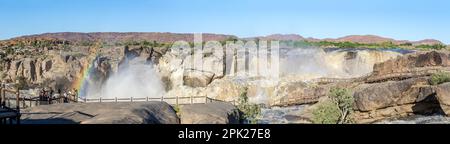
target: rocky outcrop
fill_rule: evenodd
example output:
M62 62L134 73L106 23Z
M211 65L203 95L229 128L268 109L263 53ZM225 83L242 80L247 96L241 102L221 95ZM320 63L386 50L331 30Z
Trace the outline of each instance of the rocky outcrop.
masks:
M185 105L181 106L180 111L180 120L181 124L239 124L240 118L239 110L236 107L229 103L221 102L212 102L214 103L199 104Z
M39 85L43 84L54 89L68 89L73 81L82 77L84 72L92 66L90 73L95 75L95 76L99 82L104 82L111 72L111 65L108 58L99 56L92 60L85 56L77 56L77 53L57 53L53 51L48 51L48 54L40 56L30 56L25 58L21 58L17 56L3 62L4 68L2 73L6 74L2 80L9 82L14 82L19 78L24 78L28 85Z
M164 102L136 102L132 103L124 102L119 103L79 103L63 104L43 105L22 110L22 115L21 119L24 124L175 124L179 123L179 119L177 117L175 112L171 106Z
M183 84L187 86L194 87L205 87L209 84L210 84L214 77L215 76L214 73L209 72L205 72L197 70L185 70L183 76Z
M444 112L448 115L449 105L447 96L450 95L448 91L450 84L442 84L438 86L431 86L429 83L430 79L430 75L439 71L449 71L449 52L431 51L429 52L420 52L411 54L381 63L375 65L373 73L367 77L356 78L339 84L341 82L330 82L324 85L318 83L316 87L334 87L338 86L347 88L351 90L355 100L353 119L358 123L371 123L383 119L401 117L418 114L432 114ZM306 87L303 85L293 86L288 94L294 93L302 90L298 87ZM305 117L311 117L311 111L316 103L301 114ZM292 103L302 103L302 101L298 100Z
M439 102L441 108L447 116L450 116L450 83L445 83L436 87L436 96Z
M138 57L140 57L146 59L147 61L157 65L159 63L159 59L167 52L167 48L163 47L154 47L134 46L125 46L122 53L120 55L121 62L119 62L119 65L128 59L132 59Z
M220 100L227 101L232 101L237 100L238 97L244 92L245 92L245 89L248 85L247 81L243 80L226 77L212 82L209 86L205 88L205 93L206 93L208 97Z
M356 106L359 111L370 111L394 106L414 103L419 102L423 100L427 97L433 94L431 90L430 86L425 86L428 85L428 80L425 78L414 78L401 81L391 81L383 83L368 84L364 84L359 86L355 88L354 93L355 102Z
M296 81L298 82L294 82L282 83L276 87L275 91L276 95L276 99L272 99L271 105L273 106L277 106L301 104L305 104L317 102L320 97L326 96L329 90L329 88L325 86L313 86L301 81Z
M165 81L169 83L165 84L171 88L178 87L184 85L192 87L205 87L210 84L213 80L222 78L225 74L225 70L224 53L223 49L211 47L207 46L204 47L202 52L194 52L183 50L188 48L182 48L174 47L161 58L158 65L159 71Z
M374 83L377 82L381 82L389 80L395 80L411 78L416 77L426 76L436 72L439 70L445 70L450 71L450 56L449 58L450 53L446 52L430 51L432 52L420 52L409 54L399 58L386 61L386 62L375 64L373 69L373 73L367 78L366 82Z
M419 52L377 64L374 67L374 72L366 79L364 83L354 88L355 107L356 111L355 116L359 123L366 123L385 118L398 117L406 116L416 114L425 114L438 113L443 110L448 115L448 99L445 97L448 96L448 84L444 84L437 86L433 86L429 85L429 75L441 71L448 71L450 67L450 58L448 52L440 51L432 51L428 52Z

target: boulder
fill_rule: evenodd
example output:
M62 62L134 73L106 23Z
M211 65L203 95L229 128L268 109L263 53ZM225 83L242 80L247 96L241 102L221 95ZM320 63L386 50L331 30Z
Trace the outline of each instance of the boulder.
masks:
M276 87L275 92L276 97L273 99L271 99L271 105L291 105L304 104L317 102L320 97L326 96L329 90L329 87L324 85L316 86L310 85L307 83L300 81L296 81L294 82L281 82L279 86ZM294 101L289 101L293 99L297 99Z
M214 76L214 73L201 71L197 70L185 70L183 75L183 79L184 85L192 87L205 87L209 84L210 84Z
M418 52L410 54L400 57L396 59L392 59L385 62L375 64L373 68L373 73L367 78L367 82L380 82L391 79L402 79L407 78L424 76L429 75L436 72L436 69L445 69L449 70L450 62L450 53L443 51L431 51L429 52Z
M447 116L450 116L450 83L445 83L440 85L435 88L436 92L436 96L439 102L441 108Z
M21 119L24 124L176 124L180 122L175 112L171 106L164 102L123 102L119 103L79 103L61 104L45 105L23 109Z
M426 85L428 82L426 78L414 78L401 81L390 81L383 83L363 84L355 88L354 92L355 104L359 111L369 111L399 105L414 103L424 99L428 96L434 93L428 89Z
M248 86L247 81L226 77L225 78L219 79L214 81L206 87L205 92L206 93L208 97L224 101L230 101L237 100L238 97L244 92L245 92L245 88Z
M179 48L176 46L166 53L159 59L158 68L161 75L165 79L166 83L167 90L170 90L170 88L175 88L184 85L194 87L205 87L213 81L213 80L223 78L225 73L225 69L224 54L223 49L206 46L202 49L204 51L194 51L193 49L185 48Z
M236 107L229 103L223 102L212 102L214 103L199 104L185 105L181 106L180 111L180 118L181 124L238 124L240 120L240 116L239 111Z

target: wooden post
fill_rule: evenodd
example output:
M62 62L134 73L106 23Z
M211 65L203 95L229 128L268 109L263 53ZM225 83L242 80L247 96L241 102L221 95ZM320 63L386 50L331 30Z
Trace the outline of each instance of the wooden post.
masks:
M117 97L115 97L115 102L118 102Z
M149 97L146 97L146 101L148 102L149 101Z
M85 96L84 101L86 104L87 102L87 98Z
M19 113L20 111L20 94L19 87L17 87L16 96L16 108Z
M6 95L5 90L6 92L6 87L4 83L2 83L2 98L3 100L2 105L5 106L7 105L5 105L6 99Z
M165 101L164 100L164 97L162 95L161 97L161 102Z
M102 97L100 97L99 100L100 104L102 101Z
M176 99L176 104L178 107L179 103L179 98L177 94Z
M192 94L190 98L191 102L189 103L193 104L193 98Z
M133 97L131 97L131 102L133 102Z
M4 82L0 83L0 109L3 105L3 101L4 99L2 94L3 90L3 83Z
M25 98L22 99L23 108L25 108L26 107Z
M208 99L207 95L206 97L205 95L205 105L207 103Z

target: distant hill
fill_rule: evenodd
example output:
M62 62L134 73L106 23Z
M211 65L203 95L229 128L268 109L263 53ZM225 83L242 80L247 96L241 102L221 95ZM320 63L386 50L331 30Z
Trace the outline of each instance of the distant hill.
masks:
M124 33L116 32L102 32L88 33L66 32L60 33L47 33L35 35L23 36L15 38L9 40L16 40L39 39L56 39L69 41L74 42L91 41L95 41L99 40L105 42L117 42L138 41L146 41L169 42L173 42L181 40L188 41L193 41L193 34L166 33L150 32L128 32ZM225 40L229 38L236 38L236 36L229 35L215 34L202 34L203 41L217 40L218 41Z
M428 39L417 41L400 40L396 40L391 38L387 38L379 36L373 35L349 35L351 36L347 36L335 39L324 39L325 41L342 42L346 42L346 41L350 42L354 42L366 44L376 43L377 44L385 42L391 42L395 44L401 44L410 43L413 45L430 44L428 45L439 44L443 44L440 41L432 39Z
M323 41L338 42L350 42L366 44L378 44L386 42L391 42L395 44L401 44L410 43L413 45L417 45L426 44L430 45L437 44L443 44L443 43L437 40L432 39L428 39L417 41L400 40L396 40L391 38L387 38L379 36L373 35L353 35L337 38L328 38L324 39L310 38L305 38L302 36L294 34L273 34L275 35L271 35L258 37L246 38L249 39L254 39L258 38L261 40L294 40L292 41L301 40L305 40L315 42Z
M295 34L274 34L272 35L264 36L248 38L246 39L255 39L257 38L261 40L293 40L291 41L305 40L305 38L299 35Z
M73 42L94 41L100 40L104 42L116 42L139 41L143 41L172 42L180 40L189 41L193 41L193 34L185 33L171 33L149 32L127 32L123 33L119 32L102 32L88 33L66 32L60 33L47 33L35 35L23 36L9 39L15 41L24 41L36 39L55 39L69 41ZM353 35L337 38L328 38L324 39L310 38L306 38L300 35L294 34L271 34L273 35L244 38L241 39L248 40L254 39L267 40L289 40L296 41L303 40L315 42L323 41L336 42L351 42L365 44L378 44L386 42L391 42L398 45L398 44L425 45L443 44L442 42L434 39L426 39L418 41L398 40L393 39L374 35ZM207 41L214 40L221 41L226 40L232 38L239 38L232 35L215 34L205 33L203 35L203 41Z

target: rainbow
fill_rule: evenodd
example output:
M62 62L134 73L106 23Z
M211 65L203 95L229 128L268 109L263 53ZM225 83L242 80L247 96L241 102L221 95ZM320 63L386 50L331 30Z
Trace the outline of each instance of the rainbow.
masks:
M92 72L94 68L93 64L95 60L94 58L93 60L88 63L83 65L80 71L81 71L76 78L72 83L70 87L72 91L73 89L77 90L79 98L80 97L85 97L86 95L86 89L88 85L88 79L91 72L92 74Z
M88 50L90 51L90 53L87 58L88 63L85 63L83 64L79 74L77 75L75 80L73 81L72 82L70 88L71 91L76 90L78 94L78 97L85 97L86 95L86 89L88 86L89 80L89 76L93 71L94 67L93 65L99 55L98 55L97 51L100 46L99 47L97 42L96 46L90 48L92 49Z

